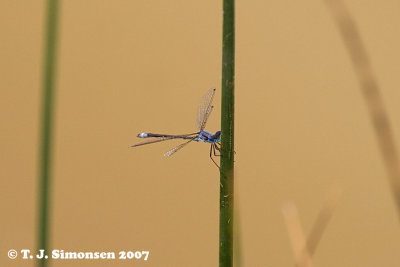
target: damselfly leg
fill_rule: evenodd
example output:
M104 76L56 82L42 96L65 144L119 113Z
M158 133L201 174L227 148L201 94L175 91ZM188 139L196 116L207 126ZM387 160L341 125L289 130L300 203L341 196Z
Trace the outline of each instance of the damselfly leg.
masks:
M221 144L217 142L213 143L212 143L210 147L210 158L217 167L220 168L220 167L216 162L213 157L213 155L217 157L221 156L221 154L219 153L221 152L220 148L221 148L220 146ZM217 152L218 150L219 154L217 154L216 150Z

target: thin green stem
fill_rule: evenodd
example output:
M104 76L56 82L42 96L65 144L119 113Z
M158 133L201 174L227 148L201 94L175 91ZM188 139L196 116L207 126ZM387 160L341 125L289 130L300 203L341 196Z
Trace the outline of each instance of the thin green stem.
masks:
M223 43L222 76L222 88L221 121L222 141L220 176L220 216L219 251L219 267L233 266L233 219L234 197L234 67L235 45L234 14L234 0L223 0Z
M44 55L43 89L41 128L40 158L39 169L39 177L40 183L39 188L40 192L39 194L38 249L48 250L48 245L50 225L49 226L50 194L50 179L51 168L52 128L53 106L53 100L55 77L56 53L58 4L58 0L47 0L47 7L46 30L45 40ZM44 259L38 261L38 265L43 267L47 265L47 261Z

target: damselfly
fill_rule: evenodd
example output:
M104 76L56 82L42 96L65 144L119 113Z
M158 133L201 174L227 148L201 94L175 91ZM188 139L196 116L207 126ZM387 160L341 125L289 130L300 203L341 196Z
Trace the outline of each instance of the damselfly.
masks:
M185 146L193 141L209 143L211 144L210 149L210 158L219 169L218 165L213 158L213 156L220 156L221 146L220 139L221 141L221 131L218 131L214 134L204 130L208 119L213 108L212 102L216 89L212 88L204 95L199 106L196 124L198 132L193 133L189 134L175 135L163 134L145 133L139 133L136 137L143 138L152 138L150 140L135 144L130 147L134 147L160 142L170 140L178 139L182 139L189 140L175 147L168 151L163 155L170 156L181 149Z

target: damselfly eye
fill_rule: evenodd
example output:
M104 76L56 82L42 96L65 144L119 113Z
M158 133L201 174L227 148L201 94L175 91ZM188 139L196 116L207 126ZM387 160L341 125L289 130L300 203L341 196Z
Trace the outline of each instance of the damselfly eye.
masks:
M221 133L221 131L217 131L214 135L213 137L214 139L218 139L220 137Z

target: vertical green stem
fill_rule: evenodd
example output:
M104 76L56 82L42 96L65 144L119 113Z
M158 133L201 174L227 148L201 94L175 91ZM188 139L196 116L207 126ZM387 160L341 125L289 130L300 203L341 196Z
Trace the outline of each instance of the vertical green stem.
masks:
M39 175L40 183L39 188L40 192L39 194L38 249L44 249L47 253L48 245L50 224L49 226L50 196L50 184L51 162L52 134L53 100L55 77L56 53L58 4L58 0L47 0L47 11L45 41L44 52L43 87L41 129ZM38 266L47 266L47 260L43 259L38 261Z
M219 260L219 266L233 266L233 225L234 191L234 68L235 42L234 19L234 0L223 0L223 43L222 76L222 89L221 120L222 142L220 176L220 215Z

